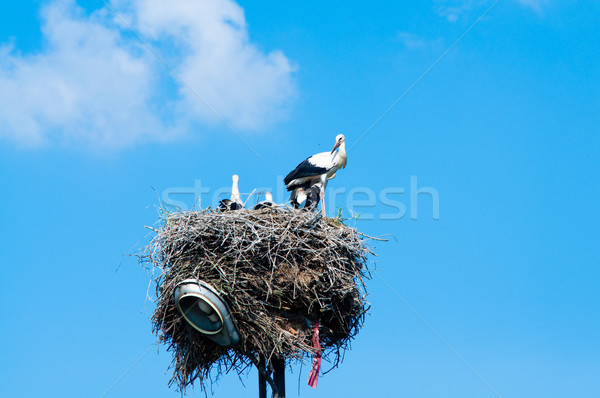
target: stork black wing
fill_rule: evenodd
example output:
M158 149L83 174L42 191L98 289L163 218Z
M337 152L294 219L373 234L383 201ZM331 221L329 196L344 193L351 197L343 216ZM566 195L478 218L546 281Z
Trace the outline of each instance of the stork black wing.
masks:
M295 179L301 178L305 177L318 176L327 172L329 170L326 168L317 166L309 161L310 158L308 158L301 163L283 179L286 186Z
M219 206L219 210L222 211L240 210L243 209L243 205L240 203L227 199L224 199L220 201Z

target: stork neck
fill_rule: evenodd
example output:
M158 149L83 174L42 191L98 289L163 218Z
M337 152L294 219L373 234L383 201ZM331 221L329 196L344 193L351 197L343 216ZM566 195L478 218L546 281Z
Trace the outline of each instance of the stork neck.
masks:
M338 150L334 156L334 163L339 165L338 168L345 168L346 164L347 157L345 147L345 142L344 142L342 143L341 143L338 149Z
M241 202L238 184L237 181L234 181L232 185L232 187L231 200L235 202Z

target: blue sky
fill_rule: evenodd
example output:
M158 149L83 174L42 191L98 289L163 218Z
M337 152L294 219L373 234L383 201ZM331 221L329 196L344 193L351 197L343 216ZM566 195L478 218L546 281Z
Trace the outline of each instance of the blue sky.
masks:
M242 193L260 187L277 191L282 176L308 155L332 148L335 135L343 131L349 144L348 164L327 187L340 190L334 205L362 215L355 226L369 235L392 235L390 242L374 244L376 277L368 283L371 313L341 367L322 377L316 390L307 387L308 367L288 369L288 396L321 397L407 396L411 397L597 397L600 392L600 228L599 194L600 108L600 3L556 0L500 0L492 9L493 1L361 2L190 1L110 2L118 17L101 1L4 1L0 6L0 163L3 273L0 291L3 347L0 368L0 395L14 397L174 397L180 394L168 386L170 354L155 344L149 319L154 306L145 299L150 275L129 255L149 240L145 226L156 223L158 199L167 197L193 206L195 185L210 188L203 205L237 173ZM348 195L352 189L373 192L376 198L387 188L408 213L395 221L380 218L394 210L377 199L372 206L357 206ZM257 395L255 372L246 377L226 375L213 387L214 397ZM418 195L418 219L411 219L411 178L439 193L439 219L433 219L431 196ZM400 97L395 107L373 125ZM188 396L203 396L197 388Z

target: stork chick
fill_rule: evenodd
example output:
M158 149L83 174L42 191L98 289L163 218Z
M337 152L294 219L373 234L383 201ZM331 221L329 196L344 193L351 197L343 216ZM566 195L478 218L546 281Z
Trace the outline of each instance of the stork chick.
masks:
M239 175L232 175L232 187L230 199L224 199L220 201L219 206L219 210L224 211L236 210L240 210L244 208L243 202L241 201L240 196L238 184L239 182Z

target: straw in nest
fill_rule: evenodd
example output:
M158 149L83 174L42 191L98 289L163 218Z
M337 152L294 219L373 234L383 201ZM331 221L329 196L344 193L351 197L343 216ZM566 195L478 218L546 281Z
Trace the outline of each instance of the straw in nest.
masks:
M152 229L156 234L142 258L156 270L157 307L152 318L154 331L173 354L173 376L171 380L183 392L198 379L203 390L211 375L236 371L239 375L261 358L272 359L301 360L316 354L311 341L312 326L319 322L323 357L337 367L349 342L355 337L363 323L367 307L364 280L369 277L366 263L369 252L365 244L366 237L338 220L321 218L320 214L295 209L221 212L209 210L165 213L160 226ZM229 348L220 346L191 327L178 312L173 297L176 285L189 277L204 281L215 287L228 305L241 335L241 343Z

